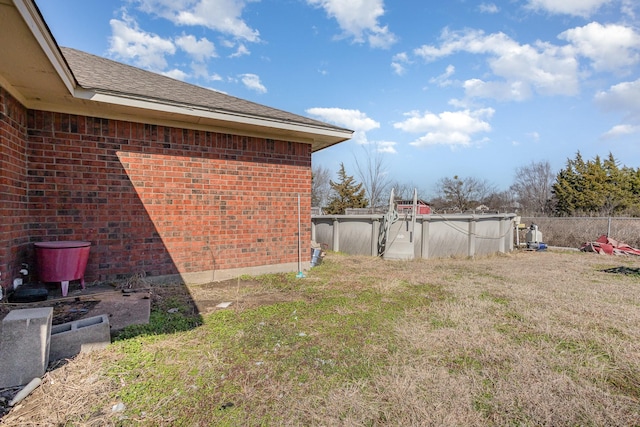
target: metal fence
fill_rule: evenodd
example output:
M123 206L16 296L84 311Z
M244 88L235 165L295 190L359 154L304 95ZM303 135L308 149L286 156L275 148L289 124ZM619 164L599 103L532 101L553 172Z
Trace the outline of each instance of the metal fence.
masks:
M618 217L522 217L520 222L525 224L527 228L532 224L536 224L542 234L542 239L547 245L554 246L578 248L585 242L592 242L602 235L607 235L612 238L636 248L640 247L640 218ZM520 231L520 242L525 242L526 228Z

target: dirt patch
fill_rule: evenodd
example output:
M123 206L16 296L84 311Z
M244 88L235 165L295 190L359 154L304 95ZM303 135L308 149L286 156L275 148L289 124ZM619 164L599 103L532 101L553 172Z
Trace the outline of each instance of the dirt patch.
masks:
M217 305L228 301L238 309L247 309L288 301L296 301L301 299L302 295L296 292L287 291L285 292L273 289L269 289L263 284L255 280L228 280L223 282L209 283L202 285L192 285L188 287L191 296L196 307L201 315L206 315L218 309Z
M271 288L258 280L235 279L225 281L194 285L173 284L169 285L158 285L152 287L152 303L160 304L172 299L192 307L194 314L206 315L220 309L219 304L224 303L229 303L237 310L248 309L280 302L300 300L303 296L297 292L283 291Z

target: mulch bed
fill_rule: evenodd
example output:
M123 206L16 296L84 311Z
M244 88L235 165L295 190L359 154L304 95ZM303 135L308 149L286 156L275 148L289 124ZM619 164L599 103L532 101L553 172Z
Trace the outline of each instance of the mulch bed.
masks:
M63 301L55 303L53 307L53 314L52 325L57 325L74 321L81 318L100 302L96 300L92 300L86 301L82 300L80 301Z
M6 316L11 310L26 308L31 308L48 306L52 306L53 310L52 325L57 325L74 321L80 319L88 312L100 302L97 300L73 300L69 301L60 301L51 305L51 302L33 303L17 305L19 304L4 304L0 305L0 320Z

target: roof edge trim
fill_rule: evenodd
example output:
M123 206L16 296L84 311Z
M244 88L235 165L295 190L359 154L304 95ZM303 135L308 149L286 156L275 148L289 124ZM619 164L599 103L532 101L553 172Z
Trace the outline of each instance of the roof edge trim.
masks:
M197 118L204 118L247 125L272 128L318 135L340 139L344 141L352 137L354 131L348 130L341 130L331 127L314 126L310 124L301 123L258 116L247 115L235 112L225 111L218 111L195 106L164 102L160 103L156 100L152 101L139 97L117 95L110 93L86 90L77 88L73 94L77 98L117 105L171 113Z

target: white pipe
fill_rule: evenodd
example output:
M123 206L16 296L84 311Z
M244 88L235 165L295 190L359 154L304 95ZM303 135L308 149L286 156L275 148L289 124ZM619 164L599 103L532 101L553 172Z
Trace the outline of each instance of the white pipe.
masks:
M9 406L13 406L21 401L25 398L41 384L42 380L38 376L29 382L9 403Z
M298 272L300 273L302 272L301 263L301 223L300 202L300 195L298 192L297 197L298 221Z

